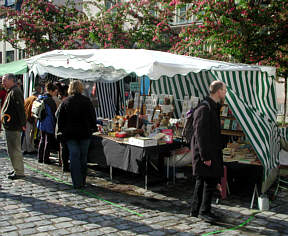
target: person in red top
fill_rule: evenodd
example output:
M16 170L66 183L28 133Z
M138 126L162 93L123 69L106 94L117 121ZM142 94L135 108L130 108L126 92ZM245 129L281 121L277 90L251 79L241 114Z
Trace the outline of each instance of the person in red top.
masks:
M1 104L0 102L1 106L0 109L1 109L4 103L7 93L5 89L3 87L2 83L2 79L1 77L0 84L0 96ZM0 131L1 129L1 121L0 123Z

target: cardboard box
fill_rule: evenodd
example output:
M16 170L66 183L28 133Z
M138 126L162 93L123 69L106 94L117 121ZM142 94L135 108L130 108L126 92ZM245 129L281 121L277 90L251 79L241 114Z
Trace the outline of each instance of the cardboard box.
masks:
M157 140L149 138L143 137L131 137L130 139L129 137L128 143L131 145L142 147L157 146Z

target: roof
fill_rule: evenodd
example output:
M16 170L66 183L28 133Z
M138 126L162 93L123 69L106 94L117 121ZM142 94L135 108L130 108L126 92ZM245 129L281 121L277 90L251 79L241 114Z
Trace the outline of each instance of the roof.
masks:
M18 75L18 74L22 74L26 73L28 69L27 64L25 60L18 60L20 61L15 61L10 63L4 64L0 64L0 76L2 76L6 74L11 73Z
M100 80L113 81L121 79L131 73L135 73L139 77L146 75L153 80L157 80L162 76L172 77L176 75L186 75L192 72L197 73L204 70L235 71L266 71L271 75L275 76L276 69L272 67L262 67L254 65L238 64L224 62L174 54L158 51L139 49L80 49L76 50L55 50L32 57L26 60L29 67L34 73L43 76L46 72L64 78L71 78L89 80Z

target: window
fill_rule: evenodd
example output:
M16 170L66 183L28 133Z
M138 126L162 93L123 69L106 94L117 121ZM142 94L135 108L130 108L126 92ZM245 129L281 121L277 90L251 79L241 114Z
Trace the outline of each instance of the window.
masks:
M179 8L176 8L176 15L175 19L174 24L184 24L191 23L197 20L196 19L194 16L188 16L189 6L190 8L191 4L187 4Z
M120 0L106 0L105 2L105 6L107 10L109 9L118 3L122 1Z
M12 51L7 51L6 54L6 63L13 62L14 60L14 50Z
M12 38L13 36L13 28L9 27L7 29L7 34L8 38Z
M25 50L23 49L19 49L18 52L18 59L20 60L25 58Z
M15 6L16 2L16 0L6 0L4 1L5 3L6 8L7 7L11 7Z

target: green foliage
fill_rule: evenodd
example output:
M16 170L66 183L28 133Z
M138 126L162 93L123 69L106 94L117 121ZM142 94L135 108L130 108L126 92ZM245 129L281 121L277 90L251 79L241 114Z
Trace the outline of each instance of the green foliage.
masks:
M177 36L171 29L168 23L173 16L173 7L169 6L169 1L160 2L155 0L148 1L136 0L122 2L116 1L114 5L108 9L102 1L98 0L84 3L87 11L92 7L96 10L96 14L87 15L77 10L72 0L67 0L65 5L58 6L46 0L24 0L21 10L21 12L4 7L0 8L0 15L6 17L14 32L13 36L9 35L4 31L0 31L0 39L8 41L15 48L20 47L20 42L24 41L26 50L28 55L33 55L56 49L96 48L140 48L164 50L168 50L171 46Z
M270 1L268 5L263 3L268 1L239 0L237 1L232 0L195 0L188 13L197 16L201 24L197 23L191 24L188 28L183 28L180 36L181 40L172 47L171 52L182 54L222 60L246 63L272 65L278 67L279 75L288 74L288 60L287 56L288 48L288 2L280 0Z
M71 34L78 30L82 22L88 19L83 13L76 10L74 3L67 0L66 4L61 6L57 6L50 2L45 0L25 0L22 5L21 13L13 9L2 7L0 11L1 16L5 16L7 23L13 30L13 36L6 34L4 30L0 32L0 38L9 42L15 48L19 48L21 44L19 43L24 41L26 50L28 55L32 55L50 50L64 48L66 43L69 41ZM74 44L76 48L78 45Z

